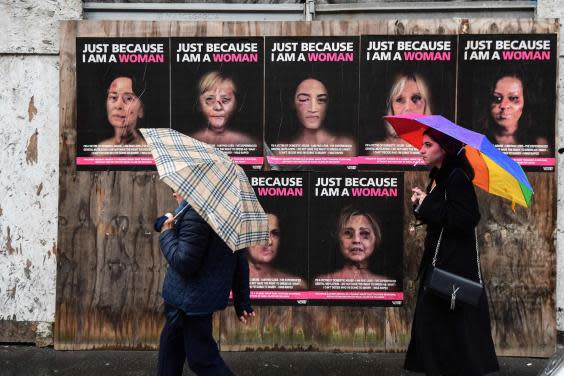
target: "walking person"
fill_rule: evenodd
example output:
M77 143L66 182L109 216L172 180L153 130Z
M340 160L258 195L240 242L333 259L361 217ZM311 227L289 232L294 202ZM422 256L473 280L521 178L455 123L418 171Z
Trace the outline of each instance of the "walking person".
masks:
M160 236L160 247L168 263L162 294L165 301L166 322L161 334L158 365L158 376L182 375L184 363L186 359L190 369L198 375L234 375L222 359L212 333L212 312L224 309L227 305L230 291L233 292L234 307L239 321L246 323L255 315L250 305L249 292L249 273L246 249L233 252L192 207L176 193L173 193L179 205L174 216L161 217L155 221L155 229L162 232Z
M484 289L477 306L452 301L436 295L425 286L425 281L433 266L433 260L441 232L442 236L435 266L475 282L481 282L476 244L475 229L480 219L479 207L472 182L474 172L465 155L462 143L432 128L425 130L420 153L424 162L431 167L430 182L426 190L414 186L411 198L416 218L427 225L424 252L419 270L420 284L412 327L411 339L407 352L404 366L408 371L423 372L427 375L483 375L499 369L491 334L487 297Z

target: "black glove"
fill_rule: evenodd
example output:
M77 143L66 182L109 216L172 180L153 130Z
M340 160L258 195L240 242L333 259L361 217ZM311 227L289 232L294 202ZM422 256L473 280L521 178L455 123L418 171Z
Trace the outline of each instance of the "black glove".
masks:
M166 214L157 218L154 223L154 229L156 232L160 232L165 221L173 215L169 213Z
M242 316L243 316L243 311L246 311L248 315L249 314L253 312L255 312L248 301L246 304L242 304L238 302L233 304L238 318Z

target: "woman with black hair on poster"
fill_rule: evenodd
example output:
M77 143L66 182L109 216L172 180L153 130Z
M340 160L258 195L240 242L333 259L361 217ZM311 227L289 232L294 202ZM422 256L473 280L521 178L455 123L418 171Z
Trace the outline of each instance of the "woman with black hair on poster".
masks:
M538 131L538 124L534 124L531 112L531 94L527 87L523 74L518 69L509 69L499 72L492 82L488 95L489 100L487 108L479 121L481 127L480 131L484 133L493 144L500 145L548 145L547 138Z
M293 134L284 142L291 145L322 145L329 146L336 145L349 146L349 149L339 149L333 153L329 148L321 149L314 155L327 155L356 156L356 145L352 138L347 136L337 134L327 127L327 118L329 107L331 104L331 96L325 84L320 80L312 76L308 76L297 84L296 88L293 94L293 106L295 113L294 128L289 131Z
M99 146L138 145L142 146L147 144L138 129L143 123L145 116L145 110L142 98L145 92L145 82L137 79L134 75L126 73L117 73L110 78L110 82L107 88L105 104L106 104L106 116L108 123L113 129L113 136L103 140L98 143Z

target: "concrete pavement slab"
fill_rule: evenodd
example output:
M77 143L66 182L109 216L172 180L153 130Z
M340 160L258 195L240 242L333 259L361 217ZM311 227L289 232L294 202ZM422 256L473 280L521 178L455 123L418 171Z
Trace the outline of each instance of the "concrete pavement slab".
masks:
M135 376L156 375L157 351L56 351L51 348L39 348L32 346L14 346L2 345L0 349L0 376L115 376ZM417 375L403 370L404 353L342 353L320 352L223 352L222 356L235 373L240 376L261 375L295 375L352 376L383 375L387 376L404 375L412 376ZM547 363L548 359L499 357L501 369L497 376L533 376L538 374ZM186 366L183 375L193 375Z

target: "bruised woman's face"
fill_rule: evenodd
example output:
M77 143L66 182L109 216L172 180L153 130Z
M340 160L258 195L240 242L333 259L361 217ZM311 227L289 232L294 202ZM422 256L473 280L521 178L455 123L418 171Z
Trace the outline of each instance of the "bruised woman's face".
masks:
M392 109L393 115L412 114L424 114L426 107L426 101L421 92L416 82L412 79L407 79L402 91L393 98L392 99Z
M298 119L304 128L312 130L316 130L322 127L326 114L328 102L328 93L323 83L314 79L306 79L300 83L296 89L294 99L294 103Z
M199 100L200 107L204 116L206 119L208 127L212 130L222 132L229 122L236 108L236 101L233 82L230 80L224 80L214 86L200 95Z
M136 128L138 119L142 118L144 114L143 106L141 101L133 91L131 78L125 77L118 77L112 81L108 90L106 102L106 106L108 122L111 124L115 131L131 131Z
M277 216L273 214L267 214L268 221L269 237L269 241L268 245L260 246L253 246L249 247L249 252L248 254L251 261L256 264L269 264L275 259L278 252L279 245L280 241L280 234L279 221Z
M343 256L346 260L356 263L367 261L374 252L378 240L371 223L365 215L352 215L346 222L339 234L340 249Z
M523 95L523 86L521 81L518 78L506 76L497 81L492 97L492 102L490 106L491 115L495 122L502 127L516 129L520 118L522 114L525 102Z

